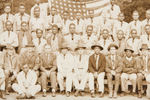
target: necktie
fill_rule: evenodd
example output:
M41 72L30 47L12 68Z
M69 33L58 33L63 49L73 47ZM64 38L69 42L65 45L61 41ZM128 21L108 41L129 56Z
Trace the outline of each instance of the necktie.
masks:
M79 61L81 61L82 57L82 55L79 56Z
M119 48L121 45L121 41L119 41Z
M54 41L55 39L55 33L53 39Z
M137 21L135 21L135 27L137 25Z
M112 5L111 8L112 12L114 9L114 5Z
M106 40L104 40L104 47L106 43Z
M93 23L93 18L91 16L91 23Z
M54 23L54 16L52 16L52 23Z
M81 20L77 19L77 23L79 26L79 21Z
M96 55L96 68L98 71L98 64L99 60L98 62L99 58L98 60L99 55Z
M149 24L149 19L147 19L147 24Z
M112 59L112 63L113 71L115 68L114 64L115 58L115 56L113 54Z
M7 22L9 18L9 14L7 14L6 16L6 20Z
M41 43L41 39L39 37L39 46Z
M72 40L74 40L74 37L72 33Z
M20 18L21 23L22 23L22 19L23 15L21 13Z

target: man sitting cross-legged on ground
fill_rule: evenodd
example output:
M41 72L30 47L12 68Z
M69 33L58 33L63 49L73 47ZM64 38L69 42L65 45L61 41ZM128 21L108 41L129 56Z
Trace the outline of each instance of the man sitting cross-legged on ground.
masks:
M18 73L17 78L17 83L14 83L12 86L13 90L19 94L20 95L16 98L21 99L26 98L30 99L31 98L35 98L35 94L39 92L41 90L41 86L40 85L36 85L37 81L37 75L35 71L30 69L29 68L28 64L22 65L23 67L22 66L22 71Z

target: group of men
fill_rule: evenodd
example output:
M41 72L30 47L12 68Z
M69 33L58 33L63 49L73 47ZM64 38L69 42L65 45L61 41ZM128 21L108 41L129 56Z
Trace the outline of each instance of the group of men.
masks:
M46 98L48 89L48 83L50 79L50 89L54 98L58 89L59 91L69 97L73 87L75 90L75 96L84 95L85 89L88 87L93 98L95 97L95 92L98 92L100 97L104 97L105 83L105 76L107 77L107 81L109 92L109 97L117 98L120 84L121 86L122 96L131 93L134 97L138 89L138 97L141 98L144 92L143 85L143 80L146 80L147 87L146 94L150 99L150 8L146 12L146 19L140 22L138 10L133 12L133 20L129 23L124 21L125 17L118 6L115 4L115 0L110 0L110 6L102 10L101 15L97 17L94 17L94 10L90 10L87 12L89 16L87 18L83 18L81 12L76 11L76 18L69 17L69 12L65 10L62 16L58 14L55 7L51 5L50 0L46 3L41 3L40 0L36 0L36 4L31 9L31 15L25 14L25 3L19 3L19 11L16 15L11 14L11 5L6 3L4 10L5 13L0 16L0 45L1 49L0 56L0 83L1 97L4 98L5 94L9 94L11 89L18 93L18 98L35 98L35 94L41 91L43 92L43 96ZM128 89L129 82L131 82L132 90Z

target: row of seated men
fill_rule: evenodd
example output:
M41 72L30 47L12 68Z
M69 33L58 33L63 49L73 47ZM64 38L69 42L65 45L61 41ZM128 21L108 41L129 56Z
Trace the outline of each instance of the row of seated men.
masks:
M115 43L111 43L108 48L109 55L105 56L102 52L103 48L99 43L92 44L90 52L92 54L86 53L89 52L84 43L80 41L73 52L66 42L63 42L59 48L59 52L53 52L50 46L46 46L41 53L38 52L33 44L26 45L22 52L19 54L15 53L14 47L9 46L3 47L3 51L1 51L1 60L1 64L0 72L1 70L0 79L0 83L1 97L4 98L5 94L9 94L10 89L12 89L19 94L17 98L21 99L24 98L35 98L36 93L42 90L44 98L47 94L47 83L50 78L51 86L52 97L55 97L58 87L62 95L65 93L67 97L69 97L73 87L75 87L75 96L84 95L85 88L87 84L92 97L95 98L96 88L101 98L104 96L104 77L107 76L109 93L109 97L112 98L112 97L117 98L118 90L120 84L121 86L122 96L131 93L134 97L136 94L136 85L138 92L138 97L142 99L143 93L143 85L142 83L145 78L147 86L146 92L148 99L150 96L150 47L146 44L142 44L139 55L135 57L133 47L127 46L124 50L124 56L119 56L117 52L119 47ZM128 80L131 81L133 87L131 91L128 90ZM113 86L113 77L115 77L114 84Z

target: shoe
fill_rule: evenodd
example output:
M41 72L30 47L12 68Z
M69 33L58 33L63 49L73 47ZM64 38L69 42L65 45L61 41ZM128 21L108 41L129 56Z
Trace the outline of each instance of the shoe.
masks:
M119 97L117 95L117 91L116 93L115 91L113 97L115 98Z
M79 93L79 89L78 91L77 89L74 95L76 97L78 97Z
M130 94L135 97L137 95L135 94L137 93L133 92Z
M142 92L140 91L138 91L138 98L142 98Z
M70 96L70 92L66 92L66 96L69 97Z
M64 95L65 93L64 89L63 91L60 91L60 94Z
M32 96L28 99L35 99L35 96Z
M47 91L43 92L43 97L46 97L47 96L46 92Z
M1 92L1 96L0 96L2 99L6 99L5 94L4 96L4 92Z
M95 98L95 93L93 91L91 94L92 99L93 98Z
M112 98L113 97L113 93L111 92L109 92L109 98Z
M54 92L52 92L52 97L56 97L56 93Z
M104 93L100 92L100 94L99 92L100 96L99 94L100 98L104 97Z
M84 94L84 91L80 91L80 95L83 96L84 96L85 92Z
M25 94L19 94L21 95L17 96L17 99L26 99Z
M9 95L10 94L8 90L6 90L6 95Z

